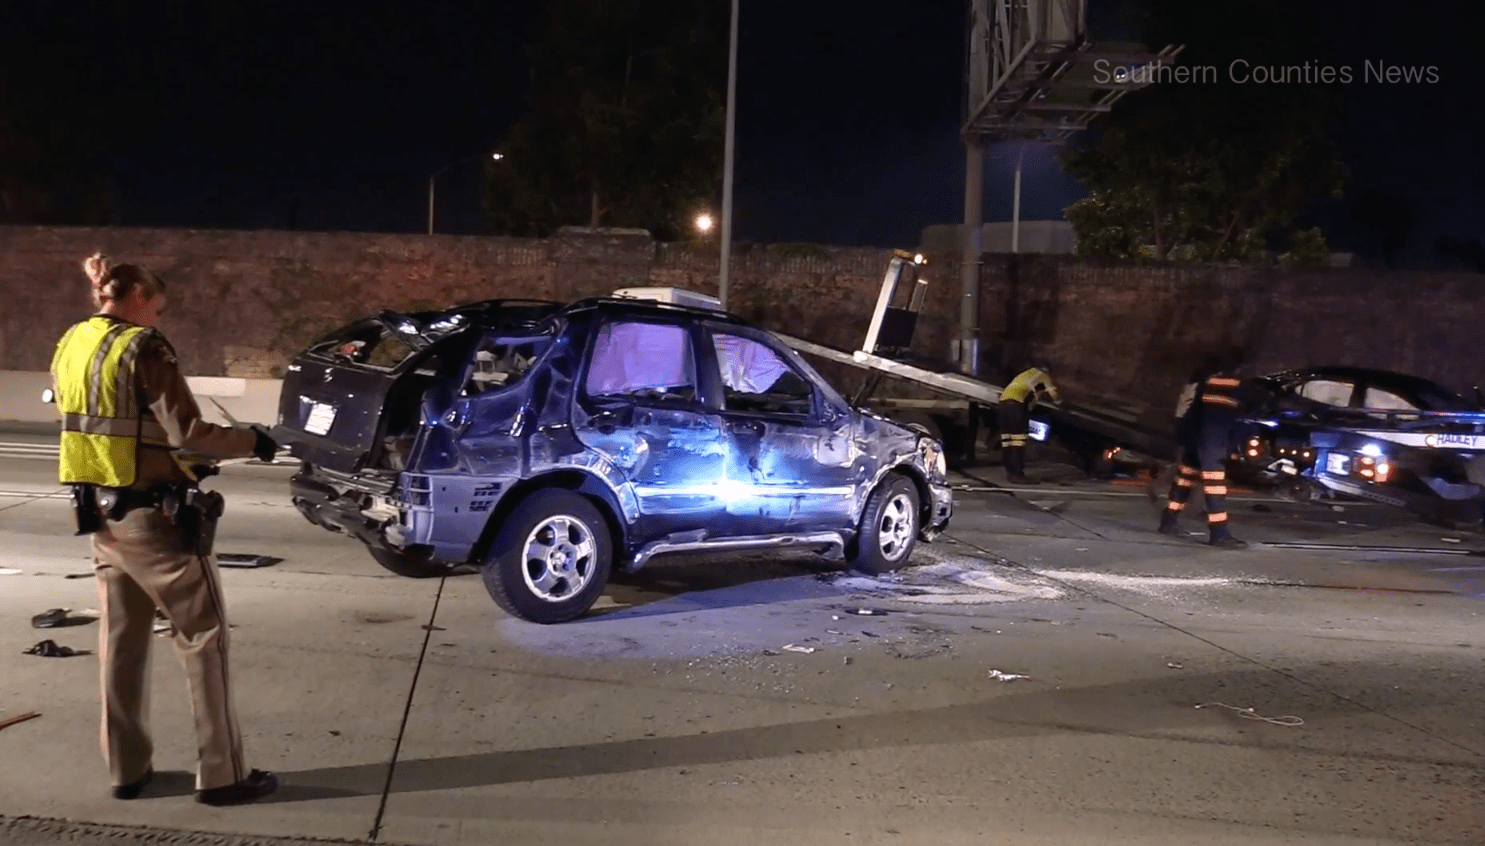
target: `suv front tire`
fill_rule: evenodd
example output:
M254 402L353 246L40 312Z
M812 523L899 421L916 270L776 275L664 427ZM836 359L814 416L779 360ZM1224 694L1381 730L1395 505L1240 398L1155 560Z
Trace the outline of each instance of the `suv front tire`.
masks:
M906 565L915 546L920 526L920 499L916 484L899 473L891 473L871 494L863 510L857 537L850 551L852 569L871 575L894 571Z

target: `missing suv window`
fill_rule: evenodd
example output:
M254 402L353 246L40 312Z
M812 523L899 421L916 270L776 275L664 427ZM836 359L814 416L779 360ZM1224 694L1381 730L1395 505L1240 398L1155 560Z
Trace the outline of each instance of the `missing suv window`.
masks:
M316 345L312 350L330 355L335 358L382 369L392 369L414 353L414 348L407 344L394 331L377 325L353 331Z
M638 321L606 324L596 339L585 384L586 393L591 396L619 397L687 401L694 401L697 397L694 359L688 331L679 326Z
M813 390L810 382L799 374L772 349L763 343L739 336L717 333L713 337L722 379L727 410L736 411L800 415L810 415L813 410Z
M464 390L466 395L475 395L513 385L526 373L551 343L549 335L531 338L487 338L481 341L474 355L474 366Z

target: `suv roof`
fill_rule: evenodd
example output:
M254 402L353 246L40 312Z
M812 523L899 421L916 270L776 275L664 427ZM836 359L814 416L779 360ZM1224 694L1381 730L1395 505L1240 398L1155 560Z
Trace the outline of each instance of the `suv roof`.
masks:
M560 313L565 314L594 310L612 314L656 315L660 314L683 315L746 326L752 325L742 317L723 310L631 298L607 297L592 297L576 301L562 309Z

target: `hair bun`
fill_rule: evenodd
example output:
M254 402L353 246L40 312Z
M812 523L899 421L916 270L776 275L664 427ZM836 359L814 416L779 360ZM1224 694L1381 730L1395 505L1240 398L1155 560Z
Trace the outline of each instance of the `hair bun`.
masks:
M96 252L83 261L83 269L94 287L101 287L106 276L115 263L101 252Z

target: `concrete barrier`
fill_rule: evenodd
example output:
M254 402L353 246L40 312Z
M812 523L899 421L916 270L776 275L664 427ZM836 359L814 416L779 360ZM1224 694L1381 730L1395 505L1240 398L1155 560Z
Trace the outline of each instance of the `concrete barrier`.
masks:
M271 379L249 379L222 377L188 377L187 381L196 397L204 418L210 422L226 425L228 421L217 407L217 402L240 422L272 425L276 422L278 402L282 381ZM50 374L46 372L0 370L0 427L9 424L60 424L60 418L55 405L42 402L42 392L51 386Z

